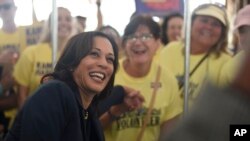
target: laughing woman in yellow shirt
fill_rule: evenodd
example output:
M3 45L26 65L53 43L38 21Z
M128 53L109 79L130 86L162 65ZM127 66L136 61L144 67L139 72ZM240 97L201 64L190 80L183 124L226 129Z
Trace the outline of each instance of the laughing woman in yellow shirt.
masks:
M155 54L160 45L160 26L149 17L139 16L135 18L126 26L123 38L123 45L126 57L121 59L119 69L115 78L115 84L132 88L140 92L140 94L144 97L145 101L140 109L129 111L119 115L119 112L111 109L110 113L120 118L112 122L112 124L105 129L105 137L107 141L127 141L128 139L132 141L156 141L167 128L176 118L180 114L182 110L180 99L177 95L178 88L177 83L173 75L163 68L159 67L158 63L154 59ZM155 94L155 99L151 96ZM143 124L147 120L147 125ZM152 107L150 103L154 103ZM156 93L153 92L157 89Z
M194 99L195 99L203 83L206 79L212 80L214 83L218 84L220 73L223 65L231 58L226 50L227 46L227 42L228 32L229 25L227 17L226 12L223 8L217 5L213 4L203 4L195 9L192 15L192 23L190 37L190 69L190 73L189 92L190 104L191 106ZM182 41L178 41L169 44L166 48L162 49L160 56L160 60L161 64L168 68L172 72L173 72L179 82L180 88L181 93L182 93L184 73L184 50L185 45Z

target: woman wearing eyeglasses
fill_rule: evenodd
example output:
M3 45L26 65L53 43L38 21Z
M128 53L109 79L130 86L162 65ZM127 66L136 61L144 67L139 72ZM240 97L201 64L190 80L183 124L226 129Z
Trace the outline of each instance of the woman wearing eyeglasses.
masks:
M144 97L145 101L140 109L133 110L123 113L116 109L111 108L109 112L113 117L113 121L105 130L105 137L107 141L115 140L124 141L130 140L137 141L156 141L164 130L165 129L169 129L171 123L173 123L182 110L180 99L177 95L178 88L177 87L177 83L174 77L166 70L158 65L154 59L155 54L160 45L160 28L158 24L153 21L151 17L139 16L135 18L126 26L123 38L123 46L126 57L120 59L120 65L115 78L115 84L132 88L140 92L140 94Z
M224 63L228 61L231 57L227 54L227 41L229 24L225 10L224 8L214 4L203 4L196 8L193 12L192 17L192 21L190 37L190 51L190 69L189 73L190 77L189 88L189 103L191 104L196 97L205 79L211 80L215 83L218 83L220 71ZM167 48L162 49L160 56L160 62L165 66L172 71L179 82L180 94L182 98L183 90L184 66L185 44L181 41L168 44Z

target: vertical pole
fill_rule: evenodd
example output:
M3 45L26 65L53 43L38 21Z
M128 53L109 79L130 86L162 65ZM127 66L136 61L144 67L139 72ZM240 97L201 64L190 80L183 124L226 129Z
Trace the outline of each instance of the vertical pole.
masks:
M57 37L58 31L58 13L57 4L56 0L53 0L52 3L52 14L51 27L52 33L51 31L52 35L51 36L52 40L51 38L52 44L52 64L53 70L56 64L57 58L57 50L58 44L57 39L58 41Z
M185 49L184 66L184 85L184 116L188 114L188 110L189 90L189 74L190 68L189 70L190 60L190 40L191 26L190 5L189 0L185 0L184 3L184 14L185 36Z

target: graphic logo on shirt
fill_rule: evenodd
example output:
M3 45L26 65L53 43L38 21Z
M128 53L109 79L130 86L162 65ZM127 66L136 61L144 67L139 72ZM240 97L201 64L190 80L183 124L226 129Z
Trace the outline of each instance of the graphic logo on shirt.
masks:
M161 82L151 82L151 88L156 88L157 89L161 88Z
M52 63L44 62L37 62L36 65L36 72L35 70L36 75L42 76L48 73L51 73L53 70Z
M177 75L176 78L178 82L179 89L181 89L183 87L184 83L184 76L182 75Z
M28 45L32 45L37 43L39 39L42 32L42 27L30 27L25 29L26 35L26 44Z
M199 85L198 84L191 81L189 83L189 90L188 91L190 98L194 98L194 95L196 94L194 94L197 89ZM180 90L184 88L184 76L182 75L177 75L176 78L178 82L179 88Z
M143 124L144 120L145 117L148 111L148 108L144 107L141 108L141 109L134 111L125 113L121 115L120 119L116 121L117 127L117 129L115 129L119 131L122 130L129 128L141 128ZM156 126L160 125L160 120L161 110L159 109L152 109L151 115L147 125L149 127Z

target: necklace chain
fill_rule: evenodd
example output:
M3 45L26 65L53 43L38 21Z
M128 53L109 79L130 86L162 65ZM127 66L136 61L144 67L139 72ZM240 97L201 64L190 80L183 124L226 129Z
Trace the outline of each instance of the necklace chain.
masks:
M88 111L86 110L84 110L84 119L87 120L88 118Z

